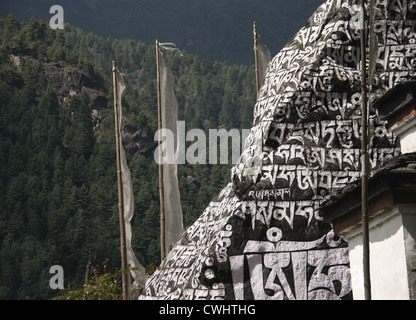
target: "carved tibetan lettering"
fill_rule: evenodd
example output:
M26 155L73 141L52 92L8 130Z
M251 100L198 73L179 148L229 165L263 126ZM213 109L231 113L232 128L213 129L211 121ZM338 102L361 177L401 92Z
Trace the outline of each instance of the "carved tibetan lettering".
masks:
M313 250L323 243L325 237L316 241L300 243L285 241L282 246L278 246L280 240L274 243L264 241L248 242L244 250L245 254L230 257L230 261L233 281L234 297L237 300L243 299L251 293L256 300L305 300L323 296L329 299L340 299L350 294L350 275L348 267L348 248ZM307 272L310 268L314 269L312 275L308 277ZM244 285L245 281L249 281L250 287L248 288ZM249 280L244 278L245 273L249 275ZM248 274L243 270L247 264ZM329 233L327 237L333 237Z

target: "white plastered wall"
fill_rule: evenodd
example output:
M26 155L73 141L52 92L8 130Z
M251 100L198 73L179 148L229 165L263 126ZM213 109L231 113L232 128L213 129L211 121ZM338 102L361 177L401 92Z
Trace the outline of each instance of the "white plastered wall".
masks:
M409 299L409 291L407 270L406 263L406 256L402 218L398 208L392 208L370 219L369 224L370 256L370 269L371 291L372 299L377 300L405 300ZM363 269L363 252L361 224L343 232L342 235L348 242L352 284L354 300L364 300Z

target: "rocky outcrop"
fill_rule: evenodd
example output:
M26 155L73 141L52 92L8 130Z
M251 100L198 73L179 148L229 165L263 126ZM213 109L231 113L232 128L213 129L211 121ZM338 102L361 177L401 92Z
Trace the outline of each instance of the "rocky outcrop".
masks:
M61 106L66 106L72 97L78 95L83 91L87 93L90 99L89 103L92 110L92 120L95 129L98 129L102 121L108 114L107 106L108 102L107 96L103 90L96 85L92 79L79 70L68 65L62 65L58 63L50 63L44 62L43 67L44 71L49 84L52 88L57 96Z
M89 98L89 104L91 107L91 116L94 129L98 130L102 121L110 114L108 108L108 99L106 93L100 88L87 76L79 70L70 66L64 66L57 63L44 63L43 67L50 86L51 86L58 98L61 106L66 106L72 97L81 94L83 91L87 93ZM126 124L127 119L123 119L122 137L124 149L133 154L139 154L148 155L153 151L156 146L155 142L151 139L145 131L131 125ZM14 61L20 61L15 58Z
M149 156L154 150L157 145L148 135L145 131L135 126L124 124L123 126L122 139L124 148L133 154L140 154Z
M319 213L320 205L333 194L359 179L361 170L360 161L361 118L360 39L355 24L358 18L356 10L359 0L329 0L320 6L307 23L269 64L265 81L254 109L253 126L239 163L232 169L230 182L209 205L198 219L187 231L148 281L142 299L300 299L352 299L347 243L335 234L330 225L324 223ZM376 14L375 31L378 38L378 49L373 99L400 83L415 78L416 36L413 23L416 19L415 7L406 1L376 0ZM387 158L395 157L399 152L395 138L372 111L370 117L371 142L370 159L372 167L377 167Z

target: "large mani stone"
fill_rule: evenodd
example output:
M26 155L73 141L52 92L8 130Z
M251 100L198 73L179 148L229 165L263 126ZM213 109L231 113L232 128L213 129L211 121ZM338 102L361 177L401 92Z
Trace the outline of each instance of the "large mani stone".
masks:
M316 10L307 23L269 63L264 83L254 108L254 122L239 163L232 169L230 182L210 204L195 223L191 226L148 281L142 299L352 299L347 243L333 232L330 225L323 222L319 210L324 201L360 179L361 104L360 51L359 31L354 29L359 1L345 0L329 0ZM415 65L416 39L414 29L416 18L416 1L404 0L376 0L374 29L378 42L374 81L370 101L374 100L396 85L415 78ZM383 160L399 155L399 149L395 138L372 110L370 116L370 161L373 168L382 164ZM249 168L246 160L256 156L261 159L259 168Z

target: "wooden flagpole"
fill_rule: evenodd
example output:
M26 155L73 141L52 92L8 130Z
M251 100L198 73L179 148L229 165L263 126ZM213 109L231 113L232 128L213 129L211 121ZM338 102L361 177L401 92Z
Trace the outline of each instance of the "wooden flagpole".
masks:
M162 135L161 131L162 127L161 97L160 74L160 63L159 58L160 50L159 43L156 39L156 54L157 76L158 103L158 115L159 143L158 141L159 147L159 184L160 206L160 230L161 252L161 262L165 259L166 255L165 236L165 214L164 191L163 168L163 164L162 151L161 149Z
M125 232L124 209L123 197L122 178L121 173L120 150L120 143L118 109L118 100L116 69L116 63L113 59L113 74L114 96L114 102L115 124L116 145L117 165L118 192L118 205L119 209L120 231L121 252L122 270L122 284L123 300L128 300L128 284L127 261L126 238Z
M365 26L365 7L364 0L361 0L360 24L361 66L361 82L362 104L362 121L361 125L362 129L361 154L362 176L362 225L363 257L364 290L366 300L371 300L370 266L370 259L368 213L368 188L369 166L368 139L368 112L367 83L366 60L366 50L367 44Z
M256 22L254 22L253 25L254 47L255 63L256 87L257 97L257 99L260 89L260 81L258 71L258 49L257 45L258 37L256 25Z

